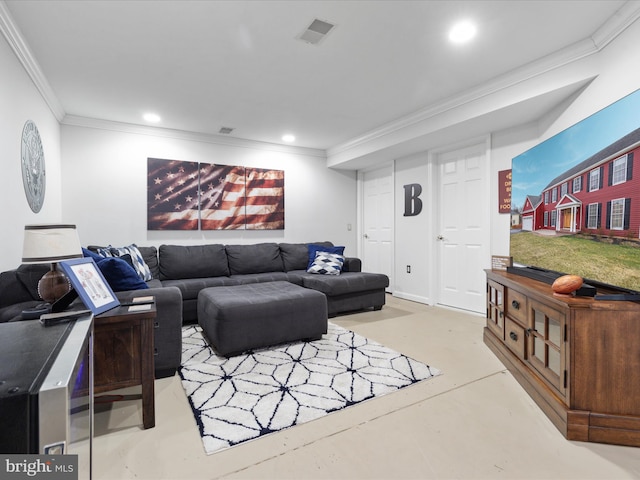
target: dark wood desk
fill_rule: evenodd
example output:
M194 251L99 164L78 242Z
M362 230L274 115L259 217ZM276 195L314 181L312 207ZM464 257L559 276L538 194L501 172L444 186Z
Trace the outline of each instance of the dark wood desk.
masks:
M141 392L143 423L145 429L155 427L154 376L154 321L157 313L154 302L149 310L133 311L131 306L120 306L95 317L94 322L94 392L97 394L137 385L141 385Z

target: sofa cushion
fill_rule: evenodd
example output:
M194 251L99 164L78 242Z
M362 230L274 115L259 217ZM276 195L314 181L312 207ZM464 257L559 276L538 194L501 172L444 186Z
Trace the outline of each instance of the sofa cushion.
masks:
M261 273L249 274L235 275L231 275L229 278L239 285L258 283L264 283L278 281L288 281L289 277L287 273L283 272L263 272Z
M216 277L191 278L179 279L172 279L162 280L162 287L177 287L180 291L182 295L183 301L185 301L197 299L198 294L203 288L222 286L231 286L241 284L241 277L237 277L220 276Z
M288 272L295 270L304 270L308 269L309 257L308 243L280 243L279 245L281 256L283 261L284 271ZM330 242L314 242L314 244L329 247L334 245Z
M170 279L179 279L202 278L225 276L229 276L229 268L224 245L218 244L208 244L206 245L180 246L176 245L161 245L159 249L159 267L161 280Z
M302 278L304 287L311 288L321 292L328 296L334 296L366 291L386 288L389 284L389 280L387 276L383 274L356 272L342 272L339 276L329 275L304 274Z
M307 271L309 273L315 274L340 275L345 259L343 255L334 254L322 251L318 251L312 264Z
M18 279L17 270L11 270L0 273L0 309L15 304L28 301L32 301L37 299L32 296L30 292Z
M22 316L22 312L29 309L43 305L43 300L32 300L18 303L1 308L0 309L0 323L3 323L23 320Z
M25 264L19 266L16 271L17 279L29 293L33 300L40 300L40 296L38 292L38 283L43 276L45 274L50 270L51 266L50 264Z
M259 243L261 244L243 245L227 245L226 250L229 266L229 270L232 275L246 274L283 271L284 268L279 246L275 243Z
M155 278L151 280L146 282L147 286L150 288L161 288L163 287L162 283L159 279Z
M132 266L122 258L114 257L107 257L99 260L96 263L108 284L114 292L133 290L148 289L147 285L139 276Z
M328 247L323 245L317 244L308 244L308 258L306 270L310 269L316 257L317 252L321 251L334 254L343 255L345 247L343 246L334 246Z

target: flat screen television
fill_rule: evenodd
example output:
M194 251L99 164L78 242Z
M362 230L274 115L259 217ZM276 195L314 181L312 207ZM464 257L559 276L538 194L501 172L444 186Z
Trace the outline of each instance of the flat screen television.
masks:
M577 274L596 287L624 293L640 294L640 89L612 104L512 159L512 214L510 244L510 253L516 267L549 273L551 277L566 274Z

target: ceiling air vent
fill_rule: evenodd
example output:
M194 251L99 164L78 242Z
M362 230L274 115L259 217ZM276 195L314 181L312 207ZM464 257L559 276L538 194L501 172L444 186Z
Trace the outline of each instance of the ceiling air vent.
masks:
M221 127L219 131L220 134L230 134L234 129L235 128L227 127Z
M329 23L318 19L314 19L307 29L300 34L297 38L310 44L316 45L322 41L326 36L334 27L335 25Z

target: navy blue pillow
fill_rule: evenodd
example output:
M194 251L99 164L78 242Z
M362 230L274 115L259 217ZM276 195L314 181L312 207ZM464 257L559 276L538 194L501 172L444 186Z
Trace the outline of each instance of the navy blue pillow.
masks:
M308 244L308 253L309 251L307 270L310 268L315 260L316 254L318 252L326 252L334 254L343 255L345 247L343 246L331 246L331 247L320 245L312 244Z
M96 263L108 283L114 292L143 289L147 289L148 285L140 278L134 268L127 263L124 259L117 257L102 257Z
M82 247L83 256L86 257L91 258L96 262L106 257L104 257L86 248Z

